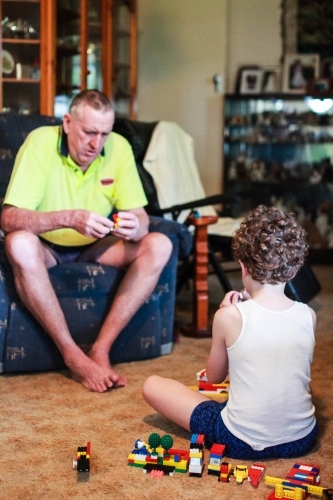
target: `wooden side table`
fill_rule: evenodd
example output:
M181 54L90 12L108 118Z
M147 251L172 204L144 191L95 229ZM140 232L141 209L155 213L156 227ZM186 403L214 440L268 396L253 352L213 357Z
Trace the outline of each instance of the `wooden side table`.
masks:
M194 279L193 310L193 323L182 327L181 331L183 335L196 338L211 337L211 329L208 325L209 300L208 293L208 265L209 261L208 256L208 225L216 223L219 216L206 216L196 217L191 215L188 220L195 228L194 244L195 246Z

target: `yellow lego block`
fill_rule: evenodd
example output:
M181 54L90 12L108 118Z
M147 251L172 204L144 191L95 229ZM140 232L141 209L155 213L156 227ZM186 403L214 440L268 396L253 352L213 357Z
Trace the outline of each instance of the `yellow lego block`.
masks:
M220 465L215 465L209 464L208 466L208 470L211 470L219 472L220 470Z
M188 462L186 460L182 460L179 462L175 462L175 466L177 469L186 471L187 470Z
M163 447L160 446L156 448L156 453L157 453L159 457L163 457L164 451Z

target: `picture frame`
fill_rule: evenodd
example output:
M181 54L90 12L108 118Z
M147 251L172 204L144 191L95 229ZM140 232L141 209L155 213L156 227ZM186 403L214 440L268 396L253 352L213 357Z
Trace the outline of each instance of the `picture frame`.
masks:
M262 75L263 77L262 69L258 67L242 67L239 71L239 78L238 93L243 94L259 94L262 89Z
M278 66L271 66L267 67L262 67L262 87L261 92L264 94L272 93L276 93L280 92L281 88L281 68Z
M327 97L332 96L333 80L332 78L326 78L321 77L317 78L309 79L306 91L308 95L309 94L316 97Z
M288 93L292 93L305 94L307 90L308 81L319 77L320 67L320 58L319 54L287 54L285 57L283 69L283 80L282 91Z

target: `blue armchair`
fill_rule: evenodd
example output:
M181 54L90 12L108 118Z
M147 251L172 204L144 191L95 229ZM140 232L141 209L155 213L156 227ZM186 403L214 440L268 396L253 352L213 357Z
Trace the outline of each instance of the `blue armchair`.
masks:
M173 251L154 291L121 333L112 348L110 355L111 363L117 363L154 358L171 352L173 344L173 328L178 260L189 254L192 246L192 237L186 226L160 217L150 216L150 230L165 233L173 243ZM12 272L5 254L2 237L0 241L0 371L7 373L60 369L65 367L62 357L55 344L21 302L15 289ZM49 270L50 279L65 315L71 334L76 342L84 351L88 350L96 337L101 325L112 302L118 286L122 278L123 272L115 268L89 263L72 263L54 267ZM0 117L0 198L4 196L8 183L16 154L26 135L37 126L56 124L58 119L51 117L2 113ZM135 129L137 133L126 137L132 146L140 175L140 160L148 144L155 124L143 124ZM122 133L123 121L118 119L114 127L118 133ZM142 179L146 192L149 185Z

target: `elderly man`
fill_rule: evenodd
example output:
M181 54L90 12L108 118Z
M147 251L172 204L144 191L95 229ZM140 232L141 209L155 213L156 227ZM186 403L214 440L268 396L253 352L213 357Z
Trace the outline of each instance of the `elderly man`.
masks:
M13 270L17 290L22 301L52 338L58 347L74 379L91 391L103 392L112 387L119 387L127 384L127 380L114 371L109 360L109 352L117 336L153 290L172 250L171 241L161 233L148 233L149 220L144 208L147 202L138 174L130 145L124 138L112 132L114 114L111 104L105 95L95 90L86 90L75 96L61 127L41 127L30 133L18 153L9 186L5 197L1 223L5 236L6 251ZM119 287L111 308L94 343L87 355L76 345L71 336L63 314L49 279L47 269L58 264L73 261L95 262L124 269L126 273ZM114 208L118 211L116 223L109 216Z

